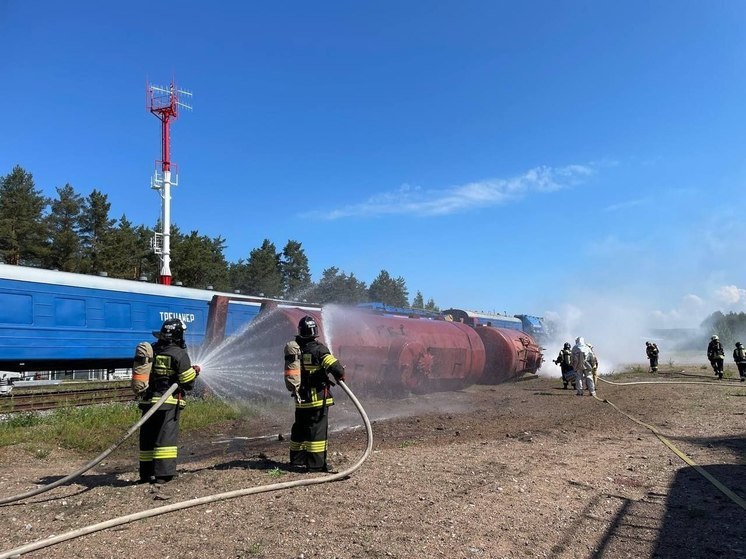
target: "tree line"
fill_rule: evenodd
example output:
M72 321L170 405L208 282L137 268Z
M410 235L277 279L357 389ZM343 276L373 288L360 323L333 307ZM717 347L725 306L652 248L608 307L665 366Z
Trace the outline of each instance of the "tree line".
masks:
M111 218L111 205L106 194L95 188L85 197L68 184L56 188L56 198L45 197L35 186L32 174L17 165L6 176L0 176L0 257L4 263L86 274L104 274L110 277L135 280L146 279L153 281L159 275L160 263L152 248L153 230L161 230L158 223L153 229L132 223L124 214L118 219ZM325 268L318 283L312 281L309 262L300 241L288 240L281 252L269 239L250 251L247 258L230 263L225 259L226 238L202 235L195 229L186 234L175 224L170 228L171 270L173 281L189 287L242 293L248 295L310 301L321 304L330 303L355 304L367 302L380 302L393 307L439 310L432 298L425 301L421 292L417 291L410 304L407 286L403 277L394 277L384 269L369 285L336 267Z
M725 348L733 348L735 343L739 341L746 344L746 313L742 312L730 312L726 315L720 311L715 311L701 323L701 344L705 346L711 335L716 334Z

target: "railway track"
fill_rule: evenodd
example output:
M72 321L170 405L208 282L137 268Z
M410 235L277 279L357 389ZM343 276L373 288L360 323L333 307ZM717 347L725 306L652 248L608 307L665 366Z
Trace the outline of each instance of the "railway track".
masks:
M118 383L116 385L104 386L78 386L67 388L44 389L40 388L35 389L15 390L8 396L0 397L0 414L41 411L69 407L75 407L116 402L123 402L134 401L135 397L128 384Z

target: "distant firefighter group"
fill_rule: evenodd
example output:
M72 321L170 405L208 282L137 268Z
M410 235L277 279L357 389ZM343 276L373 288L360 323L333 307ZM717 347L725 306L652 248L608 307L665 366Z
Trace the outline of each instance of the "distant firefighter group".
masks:
M583 395L586 385L591 395L595 395L595 390L597 379L598 361L592 346L581 337L577 337L575 346L571 347L570 342L565 342L557 357L553 362L561 367L563 385L565 390L571 382L578 395ZM718 379L723 379L725 351L717 335L713 335L708 345L707 352L707 357ZM741 382L746 381L746 352L741 342L736 342L733 352L733 359L737 366ZM646 356L650 363L650 373L658 373L659 348L655 342L646 341Z
M717 378L722 380L724 372L724 360L725 354L724 349L717 335L713 335L708 345L707 352L707 357ZM741 342L736 342L733 354L733 359L737 366L741 382L746 381L746 353ZM646 355L650 362L650 369L652 373L656 373L658 368L658 362L659 350L656 344L648 341L646 344Z

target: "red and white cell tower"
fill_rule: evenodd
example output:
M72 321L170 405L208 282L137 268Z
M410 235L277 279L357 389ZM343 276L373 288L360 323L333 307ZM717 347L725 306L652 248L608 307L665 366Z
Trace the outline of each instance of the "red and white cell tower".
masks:
M147 106L148 110L162 122L162 159L156 162L156 168L151 181L151 188L159 191L162 200L161 207L161 232L156 232L152 242L153 251L160 256L161 266L160 271L159 284L171 285L170 256L170 232L171 218L170 213L171 187L178 185L178 178L175 173L172 177L171 169L172 165L170 157L170 122L177 119L180 109L192 110L191 106L179 100L183 97L192 97L192 93L177 88L173 80L168 88L152 85L146 86ZM157 169L160 163L161 172Z

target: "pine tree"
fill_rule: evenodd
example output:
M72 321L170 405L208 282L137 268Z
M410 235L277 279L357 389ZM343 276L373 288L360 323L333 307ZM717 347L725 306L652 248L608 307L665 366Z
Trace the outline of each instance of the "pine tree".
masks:
M128 279L139 279L143 252L142 241L139 237L137 231L124 214L120 219L118 224L107 237L107 241L102 256L107 265L106 272L113 277Z
M316 302L322 304L330 303L351 304L355 304L368 301L368 291L364 282L357 280L353 274L347 275L335 267L331 267L323 271L321 280L314 290L312 298Z
M424 309L424 299L422 293L418 290L412 302L412 308L417 309Z
M393 279L386 270L382 270L370 285L369 292L369 297L371 301L380 302L388 306L403 308L408 307L408 293L404 278L400 277Z
M81 247L83 260L82 271L89 273L93 272L104 271L108 268L102 257L107 239L113 229L116 220L109 218L110 205L106 194L94 189L84 201L80 224Z
M50 252L45 262L46 267L71 272L80 272L82 259L80 236L80 222L83 205L82 197L77 193L69 183L62 187L56 189L58 198L51 201L51 212L48 218L50 237Z
M280 268L280 256L277 252L274 244L265 238L261 247L251 251L248 262L239 261L239 265L233 266L231 274L232 278L238 281L232 285L244 293L257 296L278 297L282 296L282 274Z
M38 266L42 264L49 251L47 240L47 224L43 217L43 212L49 202L35 187L32 175L23 170L20 166L15 166L11 172L0 181L0 255L6 264Z
M300 242L289 240L283 250L280 264L282 275L284 293L287 298L305 298L312 285L311 276L308 261Z
M228 290L228 267L223 252L225 248L225 240L220 237L212 239L206 236L200 236L197 231L193 231L188 235L180 235L172 248L172 273L175 280L183 282L185 286L203 289L211 285L217 290L224 291Z

